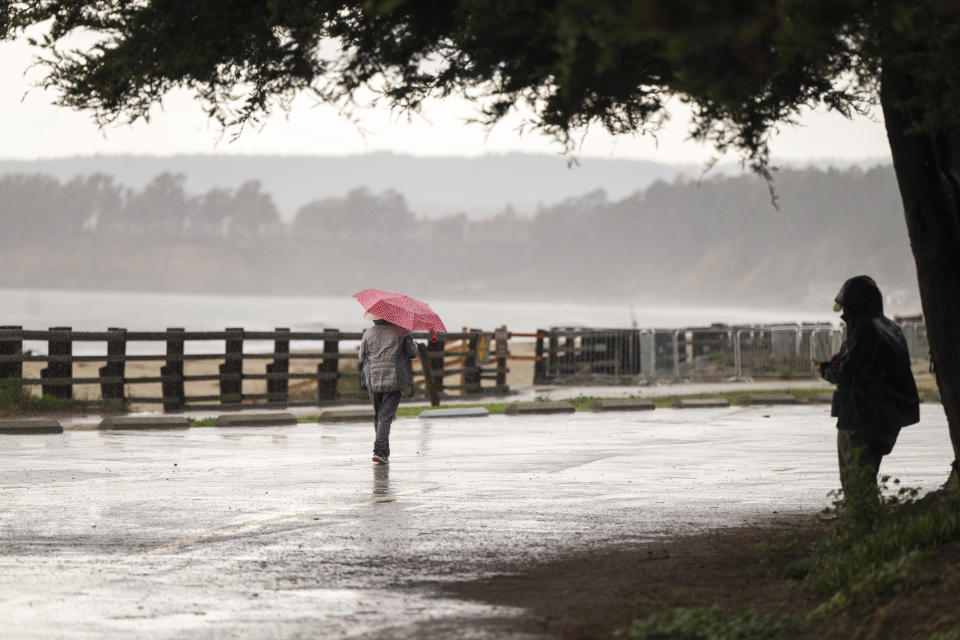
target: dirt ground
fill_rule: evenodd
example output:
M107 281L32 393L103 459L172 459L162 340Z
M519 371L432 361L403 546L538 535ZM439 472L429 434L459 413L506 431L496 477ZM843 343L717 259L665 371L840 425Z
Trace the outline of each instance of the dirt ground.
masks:
M512 630L572 639L611 638L618 629L625 629L632 620L675 607L709 607L716 604L725 609L749 608L756 611L806 613L821 603L800 594L794 581L774 576L764 561L775 557L775 552L762 550L762 544L775 545L787 534L798 537L801 550L828 531L814 516L784 517L753 525L713 531L637 547L591 551L536 566L505 567L502 575L481 581L451 585L447 588L454 597L526 609L528 614L503 623ZM869 615L844 614L825 627L789 636L806 640L814 638L872 640L920 638L960 627L960 608L956 605L960 588L960 544L945 547L934 563L930 583L914 593L898 595Z

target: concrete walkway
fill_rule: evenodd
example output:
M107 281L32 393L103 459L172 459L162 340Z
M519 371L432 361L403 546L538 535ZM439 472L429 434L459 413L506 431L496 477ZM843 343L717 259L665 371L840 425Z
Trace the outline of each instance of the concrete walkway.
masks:
M824 406L762 406L618 413L396 421L389 467L370 464L372 428L355 424L201 428L171 432L77 431L41 436L0 435L0 601L4 615L0 638L340 638L503 637L493 621L522 612L450 600L436 595L436 584L494 573L504 560L535 562L573 551L734 524L778 513L815 512L829 503L827 493L837 485L833 422ZM933 490L946 476L951 453L942 406L924 404L922 424L907 429L883 469L909 485Z

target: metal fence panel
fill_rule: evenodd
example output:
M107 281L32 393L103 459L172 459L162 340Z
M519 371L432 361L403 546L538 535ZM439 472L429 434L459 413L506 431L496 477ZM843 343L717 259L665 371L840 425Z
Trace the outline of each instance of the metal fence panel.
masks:
M927 338L926 325L921 322L906 322L901 325L908 347L912 360L916 362L925 362L929 360L930 354L930 346Z
M843 342L844 330L827 323L733 326L717 324L706 327L675 329L618 329L554 328L545 333L545 348L538 366L543 375L538 382L569 383L640 382L695 380L707 381L773 378L816 377L812 359L826 361L839 351ZM930 352L923 322L902 322L902 326L914 361L925 360Z

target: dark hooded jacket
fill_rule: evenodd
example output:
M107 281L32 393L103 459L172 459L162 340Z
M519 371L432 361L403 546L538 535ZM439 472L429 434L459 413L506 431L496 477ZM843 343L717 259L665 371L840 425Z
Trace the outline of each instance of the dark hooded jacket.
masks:
M844 310L842 317L846 324L846 336L841 349L829 362L822 363L821 374L824 379L837 385L833 398L832 415L838 418L837 428L876 433L893 431L919 421L919 396L910 366L910 357L905 338L897 325L883 315L882 295L875 282L869 276L857 276L846 281L835 300Z

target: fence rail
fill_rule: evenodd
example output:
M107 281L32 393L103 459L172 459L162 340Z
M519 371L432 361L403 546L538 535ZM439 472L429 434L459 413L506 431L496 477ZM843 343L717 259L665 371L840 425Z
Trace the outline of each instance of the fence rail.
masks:
M160 404L166 412L187 409L334 404L366 397L360 389L357 345L363 333L329 329L317 332L291 331L283 327L272 331L247 331L241 328L228 328L223 331L189 331L173 327L161 332L128 331L119 327L101 331L74 331L69 327L54 327L47 330L25 330L16 326L0 326L0 386L40 387L42 397L73 398L76 386L92 385L102 398L122 404ZM422 370L415 378L414 394L421 395L431 386L442 397L509 392L506 382L509 332L503 327L491 332L474 329L440 335L426 346L433 385L428 385ZM75 343L106 343L105 355L73 354ZM130 343L157 343L165 346L165 353L127 353ZM222 349L211 353L187 353L187 344L222 342ZM244 347L253 342L273 342L270 351L246 353ZM47 354L24 351L24 342L46 342ZM427 333L414 333L415 340L430 340Z

